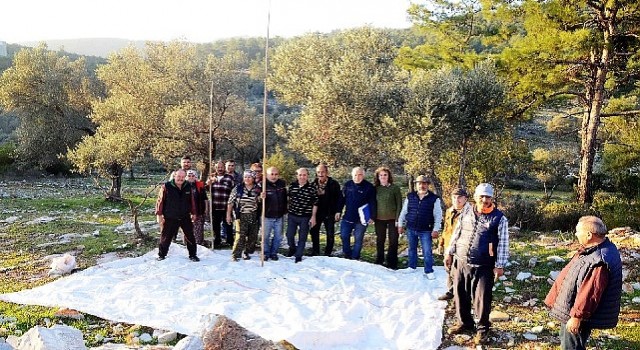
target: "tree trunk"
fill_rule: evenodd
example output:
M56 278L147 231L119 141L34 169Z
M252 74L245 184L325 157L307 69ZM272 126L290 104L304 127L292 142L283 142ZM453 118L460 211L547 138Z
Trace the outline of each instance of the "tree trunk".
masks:
M133 165L132 164L129 170L129 179L131 180L135 180L134 171Z
M595 157L597 150L597 134L600 123L601 113L605 97L604 92L604 88L610 60L610 48L612 35L615 33L615 21L610 18L606 12L605 16L609 19L608 23L603 23L605 26L603 33L604 44L599 58L597 57L596 52L592 52L591 61L595 71L591 93L587 93L587 103L581 128L581 137L580 166L577 191L577 201L582 204L591 204L593 201L592 183L593 179L593 166Z
M111 179L111 187L108 193L109 199L114 199L121 200L122 175L125 169L121 165L114 161L109 168L109 172Z
M465 188L467 187L465 175L466 164L467 144L467 138L463 135L462 140L460 147L460 162L459 171L458 186L461 188Z

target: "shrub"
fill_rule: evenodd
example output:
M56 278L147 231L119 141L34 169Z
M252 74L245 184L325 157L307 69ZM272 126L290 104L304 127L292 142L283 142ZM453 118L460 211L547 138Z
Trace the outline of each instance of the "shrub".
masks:
M0 173L6 172L9 167L15 162L14 153L15 149L15 145L11 143L7 143L0 145Z
M293 156L285 154L281 148L278 145L276 148L276 152L267 158L264 163L265 170L273 166L278 168L280 175L280 179L283 179L288 185L296 179L296 170L299 168Z
M500 201L500 208L508 219L510 225L514 225L519 227L524 230L536 230L541 228L542 218L539 209L539 201L534 199L526 198L519 194L512 195L508 193L503 195Z
M601 217L609 229L617 227L624 227L628 226L636 230L640 229L640 200L637 198L626 198L622 196L601 192L597 192L594 196L593 207L599 217Z
M547 204L542 204L540 209L542 221L540 229L546 231L560 230L561 231L573 231L581 216L594 214L593 210L589 209L578 203L570 202L552 202Z

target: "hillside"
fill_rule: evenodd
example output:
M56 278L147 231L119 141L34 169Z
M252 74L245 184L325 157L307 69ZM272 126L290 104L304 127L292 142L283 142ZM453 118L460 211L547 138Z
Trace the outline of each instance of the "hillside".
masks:
M23 46L34 47L43 41L52 50L63 50L70 53L75 53L81 55L90 56L107 57L110 53L118 51L125 47L132 45L140 49L144 48L145 42L140 40L136 41L132 40L115 38L85 38L81 39L55 40L48 40L25 42L18 43Z

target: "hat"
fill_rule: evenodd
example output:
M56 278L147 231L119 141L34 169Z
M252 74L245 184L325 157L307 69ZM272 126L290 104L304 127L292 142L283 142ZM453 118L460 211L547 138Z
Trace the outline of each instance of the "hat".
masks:
M464 188L457 188L450 194L453 195L468 197L468 194Z
M474 197L478 197L483 196L493 197L494 195L494 190L492 186L488 183L481 183L475 188Z
M194 170L188 170L186 173L187 176L192 175L196 176L197 178L197 172Z
M251 170L245 170L243 174L243 178L245 176L250 176L254 178L256 177L255 172Z
M417 183L423 183L421 182L431 183L427 176L423 175L419 175L415 180L414 182Z

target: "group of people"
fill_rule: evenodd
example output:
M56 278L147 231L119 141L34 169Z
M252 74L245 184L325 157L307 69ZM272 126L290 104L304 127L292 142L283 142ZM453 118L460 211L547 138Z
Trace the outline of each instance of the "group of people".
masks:
M286 237L289 249L285 255L301 263L309 233L312 241L311 255L320 255L320 230L323 225L327 236L323 255L332 256L335 240L335 224L339 222L343 256L348 259L360 260L367 225L374 225L376 237L376 263L392 269L398 269L398 237L406 233L408 245L407 272L417 271L419 243L422 251L424 277L434 281L432 246L434 239L439 239L438 246L443 253L445 268L448 273L446 291L438 300L454 300L457 323L446 331L451 335L475 331L474 342L479 345L489 343L490 315L494 284L503 273L509 258L509 240L508 219L494 204L494 188L488 183L479 183L473 194L474 204L468 201L469 194L462 187L451 192L451 205L443 215L441 199L430 190L431 181L424 174L415 178L415 190L407 194L404 200L389 168L381 167L375 171L373 184L365 179L365 170L359 167L352 168L351 179L341 185L329 175L329 167L323 163L316 167L316 178L310 181L308 168L301 168L296 171L296 179L289 186L280 177L277 167L266 168L266 187L262 189L262 165L256 162L241 176L236 172L234 161L219 162L205 183L199 185L194 171L190 169L190 159L182 159L181 166L161 189L156 206L157 219L161 226L158 260L163 260L178 229L182 228L190 260L197 261L197 245L203 242L202 224L209 205L206 193L210 189L215 246L220 246L222 234L226 234L226 243L232 245L232 260L250 259L255 250L260 227L260 214L264 204L264 259L276 261L283 236L285 215L287 220ZM606 238L607 230L602 220L594 216L580 218L575 233L581 247L559 275L545 300L553 316L561 322L561 349L584 349L593 328L614 328L618 321L622 280L622 266L619 252L614 244Z

